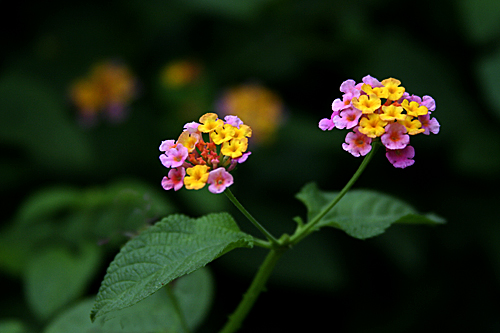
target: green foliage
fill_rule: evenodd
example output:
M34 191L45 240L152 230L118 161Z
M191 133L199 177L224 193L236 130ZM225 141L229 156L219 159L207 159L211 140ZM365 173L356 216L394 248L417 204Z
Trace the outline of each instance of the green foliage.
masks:
M195 219L182 215L172 215L165 218L130 241L124 246L110 265L98 293L94 307L90 315L93 320L110 312L128 307L151 295L173 280L204 266L218 257L231 250L238 247L253 247L253 238L249 235L240 231L232 217L228 213L211 214Z
M458 8L461 12L462 15L460 16L464 23L465 28L464 30L470 39L475 42L487 42L494 38L499 36L500 22L499 18L500 12L500 3L496 0L461 0L457 2L458 4Z
M66 111L62 102L65 98L59 95L41 80L20 73L14 73L0 77L0 96L2 96L2 120L0 124L0 140L18 146L28 153L31 162L56 172L60 172L70 170L79 171L93 163L95 158L86 139L82 132L78 131L75 123L69 121L65 115Z
M100 256L99 249L96 244L83 244L78 253L72 254L67 248L49 248L32 257L26 268L25 277L25 282L26 296L29 303L34 312L40 319L45 320L71 301L83 295L90 281L94 276L99 266Z
M263 7L274 0L260 0L235 2L230 0L193 0L186 4L192 6L193 10L199 11L212 14L212 15L225 17L233 19L248 19L254 17L262 7Z
M43 333L83 333L138 332L187 332L195 330L207 315L212 302L214 285L211 275L207 267L204 267L176 280L149 297L128 308L115 312L113 319L105 321L104 320L92 323L88 315L95 301L93 297L80 302L57 317L46 329ZM171 287L171 292L166 289Z
M66 305L85 294L90 283L95 277L107 252L115 252L118 247L126 241L125 233L134 234L148 226L149 221L172 211L171 207L159 193L138 181L117 181L109 186L100 188L95 187L84 190L73 187L56 186L42 189L30 196L20 207L11 224L0 233L0 269L22 279L26 300L32 311L41 321L45 321L53 316ZM100 247L98 243L107 243Z
M5 333L25 333L29 332L23 323L16 320L4 320L0 321L0 332Z
M71 187L63 187L59 186L43 189L31 195L21 206L16 216L9 227L0 234L0 268L9 272L14 275L20 275L29 259L42 248L56 244L66 247L81 243L108 241L111 247L116 247L125 241L124 233L134 233L147 226L148 220L170 213L172 209L168 202L159 194L158 190L154 190L138 181L119 181L107 187L82 190Z
M318 228L326 226L334 227L342 230L352 237L360 239L364 239L376 236L384 232L388 227L394 223L400 223L439 224L444 223L443 219L433 214L428 214L424 215L420 214L410 205L398 199L376 191L366 190L351 190L342 198L334 208L323 217L317 225ZM315 183L309 183L295 196L305 204L308 210L308 220L312 219L321 212L323 208L327 205L337 196L338 192L326 192L320 191Z
M500 72L500 50L497 49L496 51L486 56L480 58L477 65L477 72L480 82L482 88L482 92L488 101L488 106L491 107L498 119L500 119L500 97L498 93L500 86L498 79ZM487 140L499 146L498 145L499 140L496 138L498 140ZM500 9L500 2L499 7Z

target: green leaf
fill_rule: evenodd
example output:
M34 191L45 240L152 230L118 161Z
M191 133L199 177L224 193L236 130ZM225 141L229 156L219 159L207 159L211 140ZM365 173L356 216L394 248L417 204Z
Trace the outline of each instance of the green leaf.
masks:
M27 299L32 309L39 318L43 319L47 319L63 306L82 295L93 276L98 266L100 255L98 247L92 244L87 244L80 249L80 253L76 256L64 248L54 248L43 251L29 262L25 275L25 286Z
M0 269L8 272L13 275L20 275L23 271L32 254L39 252L41 247L53 246L56 241L62 246L75 243L107 241L105 249L110 249L114 251L127 240L125 235L136 233L150 222L173 211L172 205L166 200L160 189L149 186L137 181L127 181L123 180L102 188L98 187L85 189L58 186L43 188L31 194L21 206L11 224L0 231Z
M249 235L240 231L233 218L227 213L205 215L197 219L190 218L184 215L172 215L165 218L130 241L124 246L110 265L98 293L95 305L91 313L92 320L109 312L125 308L132 305L149 296L173 280L204 266L218 257L235 248L253 246L253 238Z
M355 238L362 239L373 237L382 233L393 223L411 223L440 224L446 221L434 214L421 215L411 206L403 201L388 195L379 192L368 190L350 190L338 203L334 208L323 217L317 225L318 228L325 226L335 227L344 231L349 235ZM312 220L316 215L336 197L338 193L334 192L321 192L313 182L303 187L296 197L305 204L308 209L308 220Z
M500 73L500 51L496 49L496 51L478 59L476 67L478 82L481 86L481 91L489 105L492 111L499 120L500 118L500 106L499 108L500 98L498 91L500 85L498 81L498 77ZM491 141L494 143L499 141ZM499 24L500 20L497 20ZM490 141L490 138L486 139Z
M24 333L28 332L28 331L23 323L17 320L11 320L5 319L0 321L0 332L5 333Z
M94 298L88 299L81 302L64 312L48 325L44 333L100 333L123 332L131 333L154 332L185 332L182 322L184 321L190 331L194 331L204 320L212 303L214 285L212 277L208 268L204 267L176 280L172 284L172 293L167 292L167 286L156 293L132 306L115 312L116 316L111 320L101 320L97 323L91 323L88 314L95 300Z

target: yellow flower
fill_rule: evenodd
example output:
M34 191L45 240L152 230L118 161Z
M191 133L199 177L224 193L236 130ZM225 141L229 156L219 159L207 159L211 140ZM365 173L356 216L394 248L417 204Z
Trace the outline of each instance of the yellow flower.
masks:
M401 98L406 88L398 86L402 83L398 80L393 78L389 78L387 79L386 79L381 82L384 87L387 88L388 94L388 95L387 99L395 101Z
M99 87L97 86L91 81L87 79L83 79L78 81L72 86L71 90L71 94L74 104L84 113L97 113L105 104L103 97L99 90Z
M422 128L422 124L418 119L412 120L414 118L410 116L406 116L404 120L402 121L398 121L401 125L405 126L409 135L413 135L424 132L426 130Z
M416 102L415 101L409 102L406 98L401 104L403 108L407 111L408 115L415 117L422 116L420 115L425 115L429 112L426 106L421 106Z
M202 125L198 125L198 129L200 132L207 133L212 132L212 131L220 126L221 126L225 123L220 119L218 119L218 115L214 113L207 113L202 116L201 116L199 120Z
M403 108L399 106L390 105L388 106L382 106L382 109L384 113L380 115L380 119L387 122L397 120L405 120L407 115L403 114L402 115Z
M187 189L192 189L196 190L200 189L204 187L208 179L209 174L208 170L208 166L204 165L197 165L193 167L186 169L187 176L184 179L184 184Z
M210 136L212 140L215 144L219 145L234 138L235 134L235 129L232 125L228 124L225 124L213 130L210 134Z
M252 130L250 127L250 126L242 124L239 128L234 127L235 131L234 138L237 139L242 139L246 137L251 137L252 135Z
M229 157L234 158L240 157L247 149L248 145L248 141L247 137L242 139L235 139L228 141L224 142L221 149L222 154Z
M179 137L177 141L177 143L181 143L183 146L187 148L189 152L193 151L200 138L199 134L193 133L188 132L190 131L183 131Z
M375 138L380 136L385 133L384 127L388 122L381 120L379 114L371 114L366 117L362 117L360 122L359 131L360 132L371 138Z
M369 85L367 84L363 84L361 89L366 93L369 95L374 94L378 97L381 98L388 98L389 93L387 88L385 87L377 87L373 88Z
M378 98L376 94L372 94L368 95L361 95L358 100L358 98L354 97L351 101L353 106L359 110L361 110L363 114L371 114L381 106L381 101L379 97Z

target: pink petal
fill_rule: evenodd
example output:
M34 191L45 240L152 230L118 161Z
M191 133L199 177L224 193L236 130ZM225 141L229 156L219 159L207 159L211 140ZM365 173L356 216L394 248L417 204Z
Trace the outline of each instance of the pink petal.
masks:
M414 164L415 161L413 159L415 152L413 147L408 145L404 149L396 150L392 150L386 149L386 156L389 161L394 167L399 168L405 168Z

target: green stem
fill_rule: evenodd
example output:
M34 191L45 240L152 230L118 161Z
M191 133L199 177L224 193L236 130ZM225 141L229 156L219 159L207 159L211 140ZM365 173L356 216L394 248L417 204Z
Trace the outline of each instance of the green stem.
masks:
M379 142L374 142L371 151L365 156L363 161L354 175L329 205L328 205L310 221L306 224L298 228L296 233L290 238L290 242L292 245L297 243L311 233L322 218L335 206L350 189L360 176L363 172L370 161L374 155L380 144Z
M246 317L256 301L259 295L263 290L276 264L287 248L277 248L275 249L271 249L254 278L248 290L244 295L242 300L232 315L229 316L229 320L219 333L230 333L235 332L240 328L243 321Z
M249 220L271 243L275 245L279 245L279 244L278 240L257 221L242 205L236 198L228 188L226 188L224 192L230 201L246 216Z
M262 226L252 216L238 201L228 188L224 192L230 200L266 237L270 243L259 240L258 245L262 247L270 248L270 251L260 267L249 288L244 295L242 300L223 328L219 333L232 333L237 331L248 314L265 286L276 264L286 250L303 239L312 232L321 219L335 206L350 189L360 176L374 155L380 144L379 142L374 142L371 150L366 156L356 172L345 186L329 205L328 205L310 221L306 224L302 224L300 220L296 231L292 237L286 235L278 240L275 238Z

